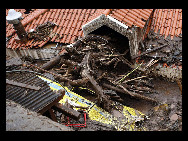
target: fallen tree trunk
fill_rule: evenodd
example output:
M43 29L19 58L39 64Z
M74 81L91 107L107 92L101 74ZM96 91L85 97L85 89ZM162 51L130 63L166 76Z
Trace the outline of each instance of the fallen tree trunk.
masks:
M88 82L87 78L80 79L76 80L71 80L65 77L64 77L61 75L56 74L52 72L48 71L36 66L31 64L32 65L25 65L28 67L33 67L37 69L38 69L38 73L40 71L52 74L54 77L55 75L55 79L59 79L57 80L65 82L67 81L70 85L75 86L82 85Z
M129 91L124 87L120 85L118 85L120 88L115 87L108 84L103 83L102 85L107 88L121 93L127 94L133 97L137 98L142 99L156 103L157 103L157 101L153 99L139 94L132 92Z
M83 68L84 68L81 72L82 77L87 78L88 78L89 81L92 85L97 95L97 101L98 99L97 104L99 105L107 111L110 111L110 102L106 95L104 94L103 90L99 85L90 74L89 71L90 73L89 61L90 53L87 53L84 58L81 64L82 64Z
M61 57L62 56L58 55L57 56L51 59L51 60L44 64L43 65L41 68L42 69L48 70L52 68L59 63L60 63ZM41 72L42 72L42 70L38 71Z

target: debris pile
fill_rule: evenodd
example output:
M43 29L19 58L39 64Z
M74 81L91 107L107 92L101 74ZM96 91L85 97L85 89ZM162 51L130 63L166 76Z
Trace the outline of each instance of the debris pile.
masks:
M106 126L112 125L117 130L136 130L135 124L141 121L145 120L145 118L140 116L139 112L134 113L130 112L135 109L128 109L122 104L125 104L125 98L129 97L137 99L142 99L148 101L152 103L157 103L157 100L150 97L150 93L154 93L153 86L151 82L152 78L150 78L137 69L143 65L141 64L135 67L130 61L129 48L120 51L111 43L110 39L104 36L94 35L90 34L83 38L79 39L73 44L65 46L61 51L65 53L59 53L59 55L53 58L49 61L43 64L41 67L34 65L23 59L25 62L21 68L22 69L28 69L34 71L34 72L52 74L52 80L61 83L57 86L55 82L51 88L58 91L57 87L61 88L60 89L64 88L67 92L65 95L69 95L68 99L73 100L77 99L70 99L70 94L73 94L74 96L82 99L82 101L86 101L87 105L75 107L75 105L70 106L66 106L67 100L65 99L58 104L55 105L55 111L59 111L69 117L71 117L71 119L64 118L68 126L74 125L74 120L80 118L80 115L83 115L83 120L86 120L84 112L83 114L76 113L78 112L70 109L79 108L83 110L84 106L88 115L89 112L89 118L101 124L106 124ZM114 110L119 112L123 110L123 115L128 117L120 120L118 123L116 118L112 118L109 114L113 114ZM107 119L100 120L100 113L103 113ZM129 119L130 125L126 127L122 126L127 122L127 118ZM90 102L84 98L86 96L92 96L91 100ZM41 77L39 77L45 81L53 82L51 80ZM83 122L82 126L86 126ZM81 98L80 95L85 95ZM131 113L132 116L127 116ZM69 123L73 120L72 124ZM95 104L96 106L90 106ZM94 110L90 110L94 107ZM62 122L62 119L58 122ZM90 104L88 107L88 102ZM56 119L58 116L56 114ZM70 100L68 103L70 104ZM97 117L97 113L99 114Z
M84 131L83 127L87 127L88 130L134 130L138 131L147 130L143 125L148 118L145 114L135 109L126 106L126 98L150 102L152 105L156 105L160 103L154 95L158 93L155 89L152 80L153 80L152 76L148 75L147 70L153 65L159 61L156 57L150 55L157 50L162 50L167 44L161 44L156 48L146 49L146 53L142 53L137 56L133 56L133 58L142 57L146 59L150 58L149 62L146 65L143 61L136 65L131 62L130 57L130 51L129 47L125 48L119 47L118 42L113 43L114 41L110 37L99 35L90 34L82 38L80 38L74 43L69 45L63 46L58 55L40 66L34 65L32 59L24 58L12 61L17 61L17 65L12 65L11 61L7 62L7 71L14 72L14 69L19 69L30 72L37 73L37 78L42 80L49 85L52 90L59 90L64 89L65 93L63 97L59 102L53 103L54 105L48 109L49 113L42 113L48 116L49 115L55 121L67 126L71 127L75 130ZM177 116L173 114L170 118L172 121L177 120ZM36 86L31 85L27 85L27 87L36 88L39 82L35 82ZM17 97L19 100L23 101L23 96L19 93ZM27 78L22 76L19 80L23 81L27 81ZM9 84L13 77L8 78L7 84ZM25 99L28 101L30 96L26 95ZM152 125L148 124L149 129ZM44 100L49 98L44 98L41 96Z
M46 23L38 25L35 30L33 29L29 32L28 33L28 38L30 39L34 39L36 41L45 41L49 38L53 38L53 37L55 33L53 33L53 29L56 25L55 23L48 21Z
M159 36L155 33L154 32L150 32L150 34L148 36L147 40L144 41L144 49L147 50L151 50L156 47L158 46L165 45L164 47L157 51L153 52L148 55L150 57L154 57L161 60L162 62L167 63L168 67L169 66L173 64L174 64L178 66L182 65L182 38L181 36L177 37L173 37L175 38L172 40L168 38L164 39L164 37Z
M164 37L152 31L150 31L147 38L140 44L140 48L141 53L133 57L133 59L136 59L143 60L146 62L146 66L149 65L148 69L148 73L152 72L158 76L161 76L173 82L174 81L183 79L182 78L182 36L176 37L175 36L173 40L170 39L170 36L165 39L164 38ZM154 67L149 67L151 66L156 66Z
M121 55L118 50L113 46L111 46L110 42L103 37L96 35L89 35L84 38L79 40L75 43L67 46L65 48L67 52L63 55L55 57L50 61L43 65L41 68L47 70L52 69L56 75L56 79L61 82L63 81L65 86L71 85L76 87L83 86L92 89L95 93L97 97L97 101L98 105L108 111L110 111L110 106L113 100L121 102L124 100L117 93L121 93L129 95L136 98L148 100L153 102L157 101L145 95L153 92L152 87L153 87L150 81L151 79L144 75L141 71L136 70L142 65L138 65L135 69L129 60L125 58L129 51L129 48ZM104 89L105 90L110 90L115 91L112 93L105 93Z

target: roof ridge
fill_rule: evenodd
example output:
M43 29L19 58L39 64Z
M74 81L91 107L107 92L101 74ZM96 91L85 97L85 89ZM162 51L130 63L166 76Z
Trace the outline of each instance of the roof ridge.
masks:
M103 14L108 15L109 15L112 10L113 9L106 9L103 13Z

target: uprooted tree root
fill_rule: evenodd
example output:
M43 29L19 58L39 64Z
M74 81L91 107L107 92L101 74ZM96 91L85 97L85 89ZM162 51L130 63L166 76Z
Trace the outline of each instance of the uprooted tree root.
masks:
M110 111L112 102L115 101L121 102L124 101L118 93L122 93L130 96L134 98L141 99L157 103L155 99L148 97L148 93L153 93L153 86L150 81L152 80L147 77L144 73L137 69L138 67L134 67L132 63L127 59L126 60L129 49L125 49L124 53L120 54L117 50L115 46L110 43L110 41L101 36L97 35L87 35L86 37L75 42L74 44L66 46L65 48L67 52L62 55L57 56L46 63L40 68L33 65L29 65L41 72L47 72L53 74L59 82L64 82L65 85L78 86L83 86L88 87L88 84L90 84L90 89L94 91L97 97L97 105L103 108L107 111ZM105 92L104 90L111 90L116 93L110 94Z

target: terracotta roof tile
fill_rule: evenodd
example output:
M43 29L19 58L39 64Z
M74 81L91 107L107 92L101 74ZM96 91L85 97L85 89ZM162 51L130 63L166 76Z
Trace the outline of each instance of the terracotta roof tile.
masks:
M127 16L131 17L133 20L134 21L136 21L137 17L138 16L135 16L130 10L127 14Z
M88 22L96 18L102 14L104 13L105 9L96 9L94 13L88 18Z
M111 9L106 9L103 13L103 14L108 15L111 11Z
M149 18L151 11L152 10L146 9L142 9L141 13L142 11L142 13L147 16L146 19L147 19L148 16Z
M24 19L21 21L24 25L27 32L31 30L36 28L40 24L42 24L48 21L54 21L57 25L54 29L55 36L51 39L44 41L38 41L30 40L25 44L20 44L16 43L14 39L17 35L16 35L12 25L6 23L7 27L6 28L6 35L7 37L13 34L12 38L9 41L7 48L11 47L14 48L22 48L41 47L49 41L55 42L66 43L72 43L76 37L83 35L82 26L88 22L105 13L125 24L129 26L135 25L141 28L143 28L153 9L115 9L111 10L101 9L37 9L30 13L32 14L25 15L23 14ZM160 34L166 37L169 35L172 37L175 35L179 35L182 31L182 9L175 10L171 9L156 9L154 13L153 20L151 27L156 33L160 28ZM17 11L23 12L25 10L21 9ZM6 15L8 12L6 9Z
M31 22L33 20L37 18L42 14L48 11L50 9L38 9L34 11L33 12L23 19L22 23L24 26Z
M179 36L180 33L181 35L182 27L182 9L156 9L154 15L152 24L152 28L156 34L159 30L160 28L160 35L164 35L165 38L170 35L170 36L172 40L174 36Z
M53 30L54 34L55 32L56 34L52 39L48 39L47 41L38 41L30 40L25 44L20 44L16 43L14 39L17 35L15 33L13 26L10 24L6 23L7 27L6 28L6 35L7 37L13 34L12 38L9 41L9 45L8 43L7 48L11 47L12 48L22 48L25 46L26 48L37 47L41 47L49 40L50 41L65 43L71 43L75 40L74 39L81 35L83 35L82 29L82 25L88 22L90 17L94 15L96 16L96 11L98 15L99 13L104 10L98 9L100 10L94 9L37 9L30 13L31 14L25 15L23 13L23 18L25 18L21 21L25 28L28 33L31 29L34 29L39 25L44 23L48 21L51 21L57 24ZM26 10L22 9L15 10L18 11L22 13ZM5 13L8 14L8 8Z
M76 37L84 35L81 27L89 21L97 17L103 13L104 13L105 9L37 9L27 16L23 14L24 19L22 21L23 25L24 25L27 32L31 30L31 29L35 29L39 24L42 24L48 21L56 22L57 26L53 30L56 34L53 38L48 40L55 41L57 41L63 43L72 43ZM111 15L110 13L111 10L106 10L107 14L110 14L111 16L115 16L118 20L120 20L125 23L127 23L130 27L133 23L143 28L144 22L139 19L143 15L145 16L142 18L146 18L151 10L143 10L145 11L140 10L140 11L136 10L137 12L134 11L129 9L118 9L113 11ZM24 46L26 46L26 48L37 47L37 46L41 47L48 41L39 41L41 42L36 41L36 42L32 39L33 40L29 40L26 44L17 44L14 39L9 41L11 41L8 45L8 47L10 47L14 44L13 48L18 48ZM12 25L7 24L7 37L14 33L15 32L12 26ZM23 13L24 9L20 9L16 10L19 11ZM57 34L59 34L59 39L57 35ZM15 39L15 36L11 37ZM8 15L8 10L6 12ZM126 17L126 13L128 13L127 15ZM117 11L117 13L114 12Z
M130 26L134 25L139 27L142 28L144 27L145 23L146 22L142 21L142 19L147 20L149 17L152 11L152 9L146 9L148 10L144 9L115 9L113 10L112 10L111 14L108 14L111 16L115 18L121 22L122 22L127 25Z
M180 34L181 34L182 28L182 18L181 20L180 18L179 25L176 36Z
M159 29L160 27L160 35L162 35L165 27L165 23L166 19L167 11L166 11L162 13L164 14L162 16L161 20L162 18L160 25ZM163 24L164 26L162 26Z
M116 12L117 13L113 13L113 15L117 20L118 18L120 22L123 21L124 17L122 13Z

